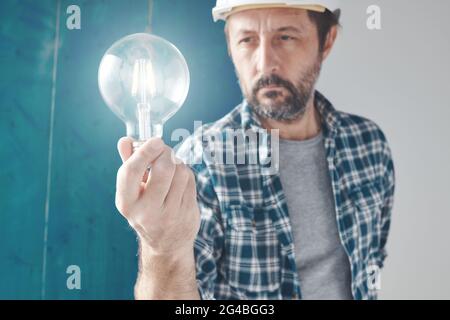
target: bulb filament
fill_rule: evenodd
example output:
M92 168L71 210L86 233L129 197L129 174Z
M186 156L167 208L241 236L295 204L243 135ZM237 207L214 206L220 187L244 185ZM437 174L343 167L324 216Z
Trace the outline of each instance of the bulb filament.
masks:
M137 101L137 112L139 128L139 141L146 141L152 137L151 114L151 107L150 103L156 92L156 84L153 66L150 60L146 59L140 59L135 61L133 72L132 95Z

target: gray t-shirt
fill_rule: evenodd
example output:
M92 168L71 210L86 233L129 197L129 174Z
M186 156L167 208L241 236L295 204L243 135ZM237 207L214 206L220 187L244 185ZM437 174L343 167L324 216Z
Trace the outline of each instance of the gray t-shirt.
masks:
M340 241L337 225L333 193L325 152L323 135L320 134L314 138L304 141L292 141L280 139L280 175L289 211L293 234L296 258L301 290L303 299L316 299L320 300L331 299L353 299L351 291L351 272L348 258Z

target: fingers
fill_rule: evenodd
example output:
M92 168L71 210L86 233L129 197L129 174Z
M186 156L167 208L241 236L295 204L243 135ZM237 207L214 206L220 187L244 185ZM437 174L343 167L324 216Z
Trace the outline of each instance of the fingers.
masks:
M123 162L125 162L130 158L133 153L133 139L130 137L123 137L118 141L118 145L117 145L119 153L120 156ZM143 175L142 182L147 182L148 176L148 170L146 170Z
M147 182L145 191L143 197L153 205L162 206L167 195L169 191L175 173L176 167L172 154L173 150L167 146L165 146L161 154L152 164L150 176Z
M165 200L165 204L166 208L168 208L167 212L174 212L179 210L184 192L187 186L190 175L190 170L185 164L181 163L176 166L175 173L169 190ZM174 208L174 210L171 209Z
M119 154L123 162L127 161L129 159L133 152L133 148L132 143L133 145L133 139L129 137L122 137L118 142L117 146Z
M197 198L196 182L195 177L192 171L190 169L189 174L189 176L185 191L184 191L181 202L181 208L191 209L197 207L198 207Z
M119 170L117 176L117 201L123 206L128 207L130 203L134 203L138 198L140 194L142 178L149 165L157 159L162 154L165 149L165 145L160 138L152 138L143 145L125 161ZM126 142L124 142L120 147L124 146L124 158L126 158L127 152Z

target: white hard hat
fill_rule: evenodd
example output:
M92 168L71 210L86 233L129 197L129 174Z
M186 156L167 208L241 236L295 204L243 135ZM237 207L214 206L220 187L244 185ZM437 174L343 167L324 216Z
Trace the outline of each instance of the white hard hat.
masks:
M214 22L221 20L226 20L229 15L236 12L244 10L259 8L286 7L290 7L310 10L312 11L323 12L327 9L333 12L339 8L339 0L267 0L217 0L216 6L212 10Z

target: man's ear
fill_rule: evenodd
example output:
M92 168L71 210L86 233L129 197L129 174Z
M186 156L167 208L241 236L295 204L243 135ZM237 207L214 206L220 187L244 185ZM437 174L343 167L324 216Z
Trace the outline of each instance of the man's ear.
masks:
M327 36L323 49L322 60L323 61L327 58L329 54L330 54L335 42L336 38L337 38L338 26L333 26L328 33Z
M227 49L228 56L229 56L232 61L232 56L230 46L229 32L228 27L228 22L226 22L224 29L224 33L226 41Z
M234 62L231 50L229 46L230 45L227 45L227 49L228 55L231 61L234 63Z

